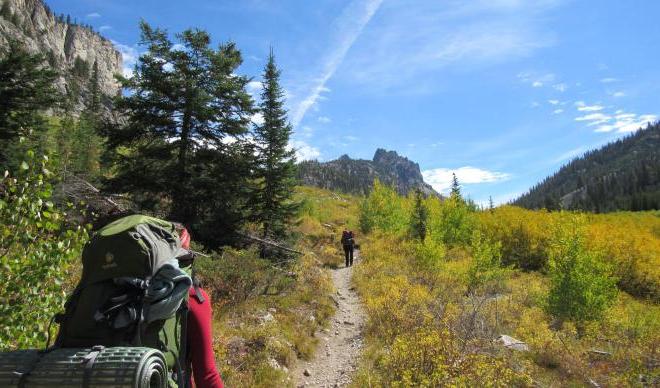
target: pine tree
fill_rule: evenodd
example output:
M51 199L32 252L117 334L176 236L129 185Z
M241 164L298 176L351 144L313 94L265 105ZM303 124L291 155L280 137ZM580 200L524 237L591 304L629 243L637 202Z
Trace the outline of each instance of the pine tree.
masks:
M424 241L426 236L427 231L428 217L428 210L424 202L424 196L420 189L415 190L414 205L413 211L411 215L410 226L410 234L413 238L418 239L421 241Z
M286 236L287 225L298 209L298 204L292 201L293 190L296 183L295 151L289 148L289 144L292 128L287 119L287 113L284 107L284 92L280 85L280 78L281 72L276 65L274 56L271 50L263 76L263 86L259 111L263 116L263 123L255 126L254 133L255 140L259 153L255 179L258 185L254 195L255 220L261 224L263 237L280 239Z
M493 196L489 196L489 211L493 212L495 205L494 207L494 203L492 197Z
M452 181L450 197L456 199L462 199L461 191L460 189L460 185L455 173L452 173Z
M129 192L146 208L168 214L170 218L190 225L197 238L211 246L223 244L235 237L234 233L244 219L244 196L251 167L251 148L239 138L246 133L253 113L252 99L245 89L249 79L235 74L242 61L240 53L233 43L222 44L217 50L210 47L210 36L202 30L188 30L176 35L184 49L175 51L166 31L149 26L146 22L141 22L142 42L149 50L138 59L133 78L121 80L130 93L118 98L116 106L127 118L126 123L107 126L105 133L111 156L117 160L117 174L107 182L107 188L116 192ZM228 135L240 140L232 143L226 141Z
M0 52L0 163L4 163L8 160L10 151L20 136L33 139L39 136L45 129L45 121L42 116L42 112L54 107L58 100L58 93L54 87L54 82L57 76L55 71L44 66L45 59L40 55L33 55L27 52L18 42L10 41L6 49Z

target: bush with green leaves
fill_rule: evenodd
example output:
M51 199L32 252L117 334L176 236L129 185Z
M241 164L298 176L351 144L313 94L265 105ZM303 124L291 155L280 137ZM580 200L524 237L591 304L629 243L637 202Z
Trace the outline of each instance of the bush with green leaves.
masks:
M453 196L442 201L436 198L428 198L427 204L430 214L427 230L428 235L449 247L469 244L474 229L476 225L473 209L462 198Z
M479 231L475 231L472 236L471 245L472 261L467 273L467 278L469 291L497 292L502 289L504 280L507 276L509 269L502 266L502 251L500 242L494 242L489 239Z
M568 215L566 222L558 223L551 245L549 265L549 273L551 280L551 286L547 300L547 312L562 322L566 320L575 322L579 329L584 322L601 319L607 308L613 304L617 295L616 279L612 274L612 268L594 252L586 249L584 242L583 217L575 215Z
M377 230L401 234L408 230L410 216L409 215L407 199L400 197L393 188L386 186L375 180L372 192L365 198L360 207L359 225L362 232L366 233Z
M68 281L70 265L78 257L83 244L87 238L87 229L81 226L75 227L67 225L64 213L56 208L51 200L53 192L53 175L49 168L50 162L46 156L35 156L34 152L28 151L25 159L14 174L6 170L0 183L0 263L4 280L0 284L0 349L9 349L44 346L47 335L47 327L54 314L61 311L66 297L63 282Z

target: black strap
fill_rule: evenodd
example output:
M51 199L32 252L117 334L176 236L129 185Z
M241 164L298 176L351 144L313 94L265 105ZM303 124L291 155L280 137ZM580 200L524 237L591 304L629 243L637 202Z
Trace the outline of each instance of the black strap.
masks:
M184 299L179 310L180 311L181 327L180 343L178 356L176 360L179 369L177 374L178 378L178 386L184 388L188 388L189 382L187 371L188 371L188 356L187 358L188 349L187 345L188 343L187 332L188 316L189 310L187 301Z
M85 364L84 370L83 381L83 385L82 383L83 388L89 388L90 386L91 375L95 361L98 356L103 350L105 346L98 345L93 347L92 346L92 351L86 355L83 359L83 363Z

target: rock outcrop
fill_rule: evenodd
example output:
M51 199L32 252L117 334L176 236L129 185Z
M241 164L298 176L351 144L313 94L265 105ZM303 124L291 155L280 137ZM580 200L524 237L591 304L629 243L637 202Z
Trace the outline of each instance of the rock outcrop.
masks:
M431 186L424 181L418 164L406 158L399 155L394 151L388 151L378 148L372 160L353 159L346 155L329 162L305 161L300 163L298 171L299 178L303 184L348 193L364 195L369 193L373 187L373 183L376 178L382 183L394 187L399 194L406 195L413 190L419 189L427 195L439 195Z
M109 98L120 92L120 87L114 75L122 72L122 54L118 52L110 41L88 27L69 22L65 18L56 16L42 0L0 0L0 48L5 48L10 40L22 43L30 52L43 54L49 64L61 73L57 87L70 98L73 112L78 114L84 107L84 103L89 93L91 78L95 68L97 69L98 88L101 93L101 100L109 113Z

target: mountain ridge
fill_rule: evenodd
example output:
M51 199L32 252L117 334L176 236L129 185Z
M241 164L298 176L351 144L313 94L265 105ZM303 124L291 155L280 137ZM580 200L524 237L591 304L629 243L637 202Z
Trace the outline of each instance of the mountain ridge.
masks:
M350 194L366 195L371 191L375 178L387 185L394 187L399 194L405 195L418 188L426 195L440 196L440 194L424 181L418 164L399 154L395 151L388 151L378 147L372 160L360 159L353 159L345 154L337 159L328 162L308 161L303 161L298 164L298 177L302 184L331 190L335 190Z
M512 202L516 205L531 209L545 208L551 210L565 209L590 211L599 213L620 210L653 210L660 209L660 148L660 123L655 123L595 150L590 151L566 164L555 173L533 187L526 193Z

